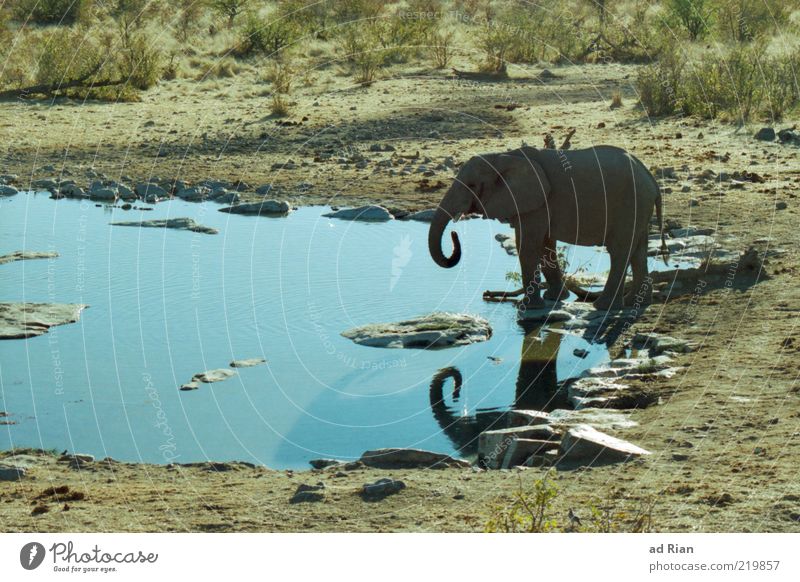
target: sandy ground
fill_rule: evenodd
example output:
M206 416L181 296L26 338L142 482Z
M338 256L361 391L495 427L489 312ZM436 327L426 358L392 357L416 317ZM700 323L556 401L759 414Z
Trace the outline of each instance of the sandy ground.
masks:
M790 251L767 261L759 280L741 276L729 285L652 306L634 326L697 342L698 350L678 358L686 371L658 385L662 404L631 413L638 425L618 434L654 453L648 460L558 473L553 516L564 529L569 507L586 520L592 506L613 505L627 514L617 520L625 530L640 504L653 499L653 528L660 531L800 531L800 488L796 476L800 457L800 385L798 381L800 290L797 285L799 148L753 140L754 130L678 118L650 122L633 104L633 66L595 65L552 69L559 78L541 82L538 68L514 68L511 81L485 83L456 80L443 73L413 70L361 89L333 69L317 70L317 83L297 89L291 125L279 125L268 115L268 101L252 79L169 82L144 95L141 104L5 103L0 111L5 147L0 168L26 179L51 177L63 171L79 177L90 165L112 178L156 176L192 180L214 178L279 184L290 201L300 204L324 202L342 205L376 201L400 209L432 208L444 190L420 191L421 174L390 175L387 167L373 172L392 152L368 152L370 144L392 144L396 155L430 157L433 167L450 155L461 162L474 153L541 144L544 131L553 131L558 142L568 126L577 127L573 148L608 142L629 149L651 168L673 166L678 176L665 196L665 217L686 226L713 227L740 250L752 243ZM206 468L95 463L93 467L77 470L42 454L22 482L0 482L0 530L21 531L482 531L493 507L543 475L541 469L483 472L468 470L356 470L343 472L288 472L240 466L224 472ZM707 189L687 178L707 168L719 172L751 171L765 177L766 183ZM404 480L408 488L379 502L364 502L356 493L363 484L387 476ZM290 505L288 501L299 483L326 483L325 501ZM358 151L368 160L365 168L336 162ZM608 104L615 89L622 93L624 106L611 111ZM40 497L48 487L68 486L70 493ZM447 184L452 175L443 169L427 180ZM289 160L300 166L293 170L270 169ZM40 504L49 511L31 515ZM83 499L65 500L76 491Z

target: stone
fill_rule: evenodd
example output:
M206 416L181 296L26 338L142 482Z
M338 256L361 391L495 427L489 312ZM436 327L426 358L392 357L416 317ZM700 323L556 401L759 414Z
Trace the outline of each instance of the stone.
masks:
M266 363L266 359L262 358L251 358L245 359L235 360L229 363L230 367L236 368L240 368L251 367Z
M390 495L395 494L406 488L405 483L401 481L387 478L377 480L373 483L365 484L362 488L361 495L364 500L371 501L378 501Z
M200 387L199 386L198 382L192 381L190 381L180 386L180 390L183 391L189 391L196 390Z
M294 495L290 500L290 504L313 502L319 502L324 500L324 494L325 486L323 483L319 483L315 485L300 484L297 488Z
M525 426L485 431L480 433L478 441L478 464L490 469L497 469L501 467L506 451L514 440L519 439L556 440L558 434L551 426L544 424Z
M370 450L363 453L360 460L365 466L384 469L407 468L426 468L439 469L451 467L467 468L471 466L469 462L451 457L447 455L418 449L392 448Z
M513 256L517 256L517 251L515 238L515 234L507 234L499 233L495 235L495 239L499 242L508 255Z
M57 191L59 188L59 182L54 179L38 179L31 182L31 189L35 191Z
M342 465L345 463L341 461L334 459L313 459L308 462L312 468L320 470L330 467Z
M754 136L755 139L765 141L774 141L776 137L776 134L774 129L770 127L762 127Z
M210 190L203 186L195 186L182 189L176 192L176 196L184 200L192 202L204 201L210 194Z
M137 199L137 195L132 189L127 186L123 184L117 184L117 193L120 199L127 201L133 201Z
M800 134L792 129L781 129L777 134L778 138L782 144L792 143L796 144L800 144Z
M408 220L420 222L426 222L428 223L432 221L436 211L435 209L429 209L411 213L404 217L403 220Z
M509 427L515 427L535 425L545 424L549 424L551 420L548 413L536 410L511 410L506 413L506 415Z
M491 336L492 331L488 321L479 316L441 312L436 312L431 314L395 323L387 323L371 324L346 330L341 335L361 345L374 347L397 348L444 348L469 344L488 340Z
M550 412L550 418L553 426L560 429L564 429L581 424L587 424L599 429L610 430L620 430L634 427L638 425L635 421L631 420L629 414L616 410L592 408L585 408L578 410L557 409Z
M713 235L716 229L710 228L686 227L681 227L679 228L674 228L669 230L669 235L674 238L681 238L697 236L706 236Z
M551 323L567 321L573 318L572 314L565 310L546 308L538 308L522 310L518 311L518 321L533 322Z
M192 381L197 381L205 383L212 383L226 380L238 373L234 371L224 368L220 368L198 373L192 377Z
M635 333L631 341L632 348L641 349L649 349L650 353L656 355L663 354L664 352L687 353L693 351L694 347L692 343L685 340L676 339L672 337L651 332L645 333Z
M288 214L291 210L290 206L286 201L270 200L266 200L261 202L239 204L219 209L219 211L234 214L257 215L283 215Z
M65 185L62 185L60 191L63 196L70 198L87 198L88 196L84 190L80 187L75 184L69 184Z
M348 208L323 214L324 217L346 220L373 221L388 221L394 219L393 215L384 207L376 205L368 205L355 208Z
M619 382L615 379L590 377L579 379L570 383L568 387L568 398L576 410L587 408L639 409L647 407L658 402L658 397L655 392L641 387L635 387Z
M17 251L0 256L0 265L12 262L24 260L57 258L59 256L57 252L46 252L24 251Z
M26 475L27 469L19 466L0 464L0 482L7 481L19 481Z
M89 191L88 197L93 200L102 201L107 201L112 202L117 199L117 190L114 188L100 188L94 189Z
M18 190L14 187L9 185L0 185L0 196L12 196L18 194Z
M592 464L599 464L619 462L651 454L650 452L631 443L601 432L588 425L577 425L567 430L562 439L559 452L562 462L574 462Z
M82 310L89 306L85 304L26 303L0 303L0 339L23 339L38 336L48 332L50 327L77 322L80 317Z
M788 204L784 201L777 201L775 205L775 209L778 210L783 210L787 208Z
M556 441L552 441L537 439L515 439L510 443L505 452L501 466L502 469L507 469L512 467L525 465L529 458L534 455L539 455L551 451L559 450L559 443Z
M136 194L146 201L155 200L168 197L169 193L163 188L157 184L149 182L140 182L135 185L134 189Z
M586 358L589 354L590 353L586 350L581 348L577 348L573 350L573 354L577 357L582 359Z
M166 228L196 232L206 234L219 234L217 229L196 223L193 219L184 217L179 218L157 219L138 221L114 222L109 224L116 226L130 226L146 228Z

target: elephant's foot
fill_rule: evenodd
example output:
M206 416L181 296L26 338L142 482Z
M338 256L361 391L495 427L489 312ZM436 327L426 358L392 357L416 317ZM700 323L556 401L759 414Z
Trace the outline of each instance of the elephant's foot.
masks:
M519 301L517 305L519 311L525 311L531 309L542 309L546 307L545 301L541 296L537 295L528 295Z
M613 300L606 296L602 295L593 302L594 307L599 310L614 310L623 308L623 302L621 297L618 297Z
M569 295L569 291L561 281L560 283L548 286L548 289L544 293L544 298L551 301L557 302L563 299L566 299Z

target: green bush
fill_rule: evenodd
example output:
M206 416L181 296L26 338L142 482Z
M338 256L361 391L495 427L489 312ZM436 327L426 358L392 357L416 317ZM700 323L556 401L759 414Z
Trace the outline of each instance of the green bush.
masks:
M718 34L724 39L733 40L737 42L749 42L780 28L787 22L790 9L786 4L785 0L718 0L716 10L716 19Z
M245 12L251 0L210 0L209 4L213 10L217 12L221 16L228 20L228 26L231 27L236 17Z
M42 38L39 43L39 52L36 58L36 69L34 84L49 86L56 88L72 82L81 81L89 82L98 76L103 68L106 56L100 45L93 41L92 35L86 34L80 29L56 28L51 31Z
M689 39L693 41L704 37L708 30L711 11L707 4L706 0L669 0L667 6L668 12L672 21L675 25L683 28L687 33Z
M72 24L78 21L92 5L92 0L15 0L11 5L11 10L14 18L19 21L45 25L50 24Z
M155 85L161 77L164 63L163 55L149 36L143 33L138 33L130 38L129 46L120 51L119 74L121 79L134 88L140 90L146 90Z
M554 530L557 524L550 514L552 504L558 494L558 490L553 481L553 471L549 470L541 480L536 480L531 491L525 491L520 480L517 490L513 494L510 503L497 505L492 511L492 515L485 527L485 531L489 533L541 533Z

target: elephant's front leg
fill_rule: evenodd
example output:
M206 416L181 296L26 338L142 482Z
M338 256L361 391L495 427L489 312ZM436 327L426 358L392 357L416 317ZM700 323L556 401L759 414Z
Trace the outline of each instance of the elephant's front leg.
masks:
M522 279L523 291L522 297L519 301L519 310L544 308L544 301L541 296L541 266L544 253L544 236L540 235L538 230L533 228L517 228L518 247Z
M547 282L547 289L544 294L544 298L548 300L557 301L568 298L569 293L564 284L563 274L560 267L557 252L556 241L548 237L544 242L543 255L541 263L541 270Z

